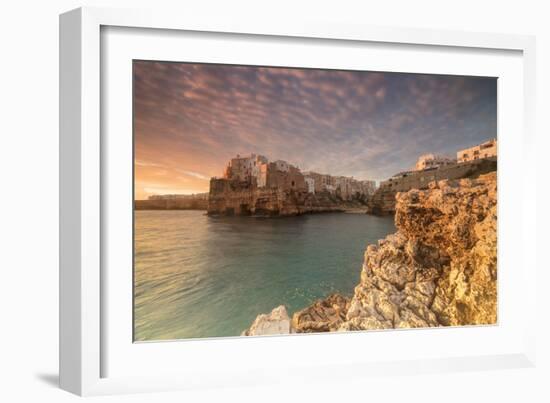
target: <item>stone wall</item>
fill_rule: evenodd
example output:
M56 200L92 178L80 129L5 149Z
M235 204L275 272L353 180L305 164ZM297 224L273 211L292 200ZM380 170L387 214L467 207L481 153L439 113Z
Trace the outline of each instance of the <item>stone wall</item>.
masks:
M389 180L382 182L379 188L367 203L368 207L368 213L375 215L387 215L395 213L395 199L398 192L405 192L414 189L427 189L432 181L449 180L465 178L475 178L480 175L497 170L497 162L496 158L489 158L469 162L440 167L440 168L407 173L406 176L389 178Z
M308 192L308 189L304 177L298 168L290 165L287 170L283 171L276 168L275 163L270 163L267 172L266 187L270 188L285 189Z

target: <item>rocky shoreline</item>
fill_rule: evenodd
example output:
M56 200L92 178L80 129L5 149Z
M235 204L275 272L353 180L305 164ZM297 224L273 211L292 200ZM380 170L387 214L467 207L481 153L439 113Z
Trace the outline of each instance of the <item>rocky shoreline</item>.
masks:
M430 183L427 190L413 190L396 194L395 223L398 231L373 245L369 245L365 252L360 281L350 299L337 293L318 301L289 317L285 307L281 305L268 314L259 315L243 335L251 336L277 334L447 326L495 324L497 320L497 190L496 171L474 179L444 180Z

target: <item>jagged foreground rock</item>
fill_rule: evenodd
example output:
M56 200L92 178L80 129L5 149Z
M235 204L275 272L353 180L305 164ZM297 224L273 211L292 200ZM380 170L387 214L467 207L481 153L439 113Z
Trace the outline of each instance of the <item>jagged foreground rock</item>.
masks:
M337 330L346 320L346 316L349 306L349 299L337 294L333 294L325 299L316 301L314 304L294 314L292 320L292 329L298 333L324 332Z
M290 321L286 308L282 305L280 305L272 310L269 314L259 314L249 329L246 330L240 335L245 336L267 335L286 334L293 332L291 328Z
M312 332L404 328L459 325L495 324L497 319L497 194L496 171L475 179L447 180L432 182L428 190L414 190L397 194L395 223L398 231L373 245L368 246L365 254L360 283L356 286L353 297L349 300L342 296L332 295L294 314L288 332ZM264 334L255 330L254 335Z

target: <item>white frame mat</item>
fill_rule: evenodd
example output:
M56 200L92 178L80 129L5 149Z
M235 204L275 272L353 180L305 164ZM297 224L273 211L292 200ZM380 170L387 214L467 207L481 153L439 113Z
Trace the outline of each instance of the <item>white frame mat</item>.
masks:
M536 233L535 175L513 175L513 159L521 163L533 160L535 153L534 112L535 92L535 40L528 36L363 26L311 21L272 21L268 18L252 21L243 18L215 19L157 11L82 8L60 15L60 383L62 388L79 395L91 395L295 382L341 380L362 376L411 374L530 367L535 365L536 266L534 237ZM499 284L499 324L495 326L384 332L359 332L330 335L305 335L251 338L227 338L155 343L133 343L128 337L128 297L113 303L112 294L129 288L127 272L109 270L116 258L127 263L127 251L114 257L109 251L109 243L125 230L127 221L119 219L131 205L125 201L125 191L130 188L126 168L113 168L113 159L121 155L127 159L132 146L127 137L113 133L128 133L128 63L138 56L159 60L184 60L186 48L181 46L176 57L162 52L178 40L178 33L192 32L195 37L215 33L217 37L251 36L258 43L269 41L274 47L292 40L323 40L335 49L346 44L416 45L442 51L464 49L473 54L470 65L487 54L514 53L514 57L501 65L503 79L499 84L499 276L502 264L518 268ZM368 343L379 343L380 354L390 350L383 343L431 343L440 346L431 354L401 355L398 346L393 355L366 358L361 355L315 357L315 351L324 345L330 351L340 344L352 351L368 339ZM191 61L228 62L252 64L259 59L250 56L232 57L214 53L209 57L194 52ZM473 337L478 338L479 348L444 350L439 339L459 344ZM435 63L432 71L411 67L406 71L415 72L458 74L460 70L440 71ZM491 75L490 61L471 74ZM126 37L141 34L142 51ZM518 194L501 205L501 190ZM521 281L521 292L507 293L507 287ZM114 34L106 51L103 35L110 30ZM337 63L331 67L313 60L311 66L339 68ZM289 66L289 60L263 61ZM501 223L508 229L501 243ZM297 59L296 66L305 66L307 61ZM111 110L121 111L116 120ZM288 359L282 355L284 351L290 351ZM358 58L356 69L363 68ZM303 356L296 358L296 352L303 352ZM501 129L505 135L501 146ZM493 337L494 348L488 347Z

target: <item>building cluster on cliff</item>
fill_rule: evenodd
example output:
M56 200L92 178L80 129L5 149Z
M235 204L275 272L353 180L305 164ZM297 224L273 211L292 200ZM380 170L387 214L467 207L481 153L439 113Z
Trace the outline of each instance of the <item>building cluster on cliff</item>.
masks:
M425 154L419 157L415 167L416 172L428 169L433 169L456 164L487 158L497 157L497 139L492 139L475 146L461 150L456 153L456 159L433 154Z
M479 159L497 157L497 139L492 139L487 141L473 147L461 150L457 152L457 162L459 163L478 160Z
M390 178L381 182L375 194L367 201L368 213L380 215L391 214L395 213L395 197L397 192L406 192L412 189L426 189L433 181L473 178L497 170L497 139L492 139L475 146L457 151L457 159L431 154L426 154L419 157L414 169L397 173Z
M456 154L456 159L433 154L425 154L419 157L414 170L419 171L427 169L436 168L467 162L475 161L480 159L496 157L497 155L497 139L491 139L482 143L472 147L460 150Z
M496 162L497 150L497 139L492 139L478 145L458 151L456 159L434 154L425 154L419 157L415 165L414 169L397 173L387 180L380 182L380 189L390 188L396 191L407 191L414 188L423 188L427 187L428 183L435 180L459 178L471 169L472 165L477 165L485 160Z
M310 171L304 173L297 167L283 160L278 160L271 162L264 156L255 154L247 156L238 155L230 160L224 171L223 179L234 180L247 183L254 187L261 188L274 188L284 190L294 190L307 192L312 194L326 192L339 196L344 200L350 200L355 197L365 197L373 194L377 188L374 180L358 180L352 177L328 175Z

